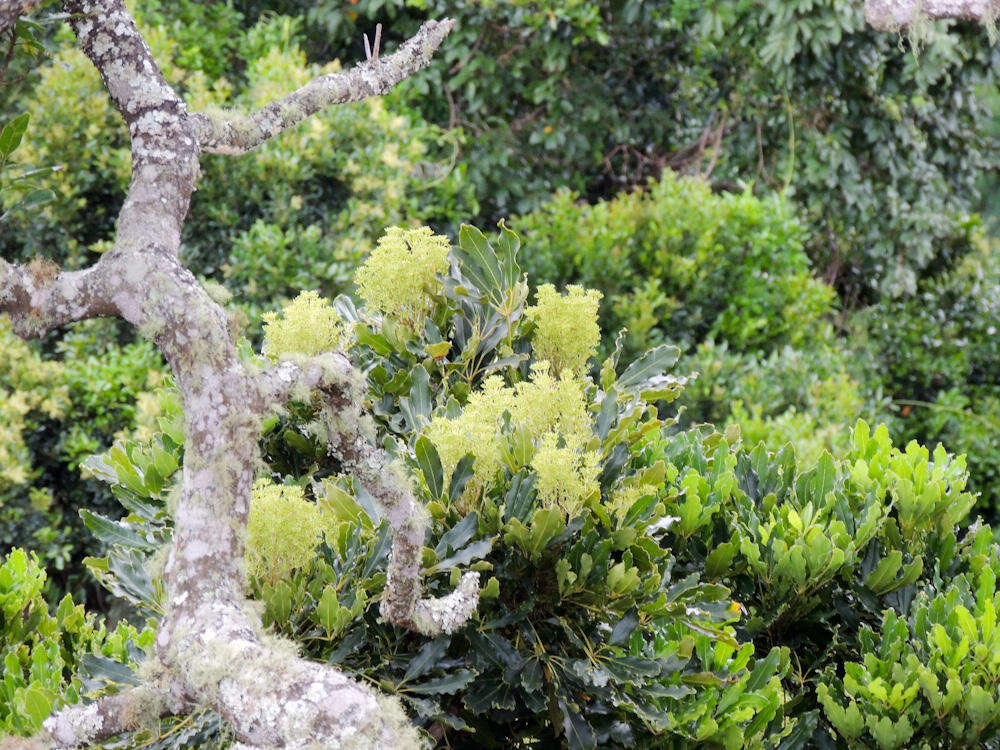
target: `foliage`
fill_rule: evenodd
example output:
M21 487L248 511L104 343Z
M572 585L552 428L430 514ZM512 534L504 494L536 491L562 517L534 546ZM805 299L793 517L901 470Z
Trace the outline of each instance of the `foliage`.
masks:
M732 351L726 344L704 342L682 361L685 369L698 373L698 378L687 387L678 402L685 409L680 416L683 422L710 422L723 429L735 424L740 426L743 443L751 447L762 442L771 452L777 452L787 443L791 444L800 463L813 465L825 451L842 457L850 444L848 426L861 417L873 419L886 413L881 401L863 385L862 374L830 331L821 328L808 343L799 348L784 346L765 355Z
M715 3L572 2L371 0L300 7L282 0L213 4L154 1L140 9L153 50L194 110L250 109L339 64L311 65L305 57L354 56L358 32L385 20L391 44L431 13L459 19L438 63L385 99L335 108L240 160L209 156L184 240L185 260L237 296L232 319L256 343L263 315L263 355L271 359L343 348L365 373L379 439L406 467L432 521L423 563L428 592L443 595L468 566L487 578L477 619L467 630L428 642L389 627L377 617L389 539L379 508L327 453L313 403L293 403L266 423L248 540L248 580L268 623L312 657L339 665L399 696L441 746L603 746L960 747L997 741L996 580L1000 559L991 530L977 525L959 542L969 508L1000 508L998 351L1000 267L970 210L998 166L981 101L998 56L959 25L932 25L919 58L890 36L868 31L848 0ZM78 557L113 594L153 619L162 612L161 569L184 439L179 409L154 350L105 325L29 348L0 323L0 538L34 547L47 565L63 571L53 589L79 588ZM35 247L51 247L58 262L76 268L106 249L128 171L127 139L98 79L79 53L65 49L39 70L0 134L3 258L30 260ZM0 721L26 733L43 708L129 674L115 666L140 655L65 601L49 616L35 559L11 555L0 572L38 633L5 614L19 664L6 666ZM157 747L227 744L222 717L205 712L121 739ZM523 263L539 283L533 306L517 258L521 239L502 225L495 240L466 225L449 247L460 217L480 210L513 214L532 251ZM107 491L77 473L82 468L107 482L128 513L122 523ZM853 312L838 342L828 321L837 304ZM855 419L884 415L887 395L893 408L888 431ZM45 137L20 143L28 120ZM64 173L56 161L92 167ZM79 656L93 646L111 660ZM624 325L629 336L598 342Z
M59 364L41 359L39 355L12 332L9 320L4 319L0 321L0 378L4 384L0 401L0 464L3 468L0 474L0 489L7 490L13 485L26 485L31 478L33 468L30 453L25 442L24 432L31 428L31 423L25 423L25 417L33 412L54 419L61 416L68 400L67 389L62 377L62 369Z
M25 113L4 124L0 132L0 224L19 213L32 210L50 201L54 196L51 190L36 187L34 177L49 170L45 168L33 168L19 164L11 157L20 145L31 117Z
M4 557L0 566L0 650L4 664L3 680L0 684L0 734L32 735L55 707L80 700L82 696L100 687L94 675L106 673L110 664L117 665L119 677L128 675L128 665L141 658L142 650L152 647L153 630L138 630L122 621L112 631L100 624L67 594L52 613L43 596L46 574L36 558L15 547Z
M994 244L980 237L979 248L952 271L922 285L920 292L913 300L886 302L860 313L855 324L856 337L871 363L868 379L881 385L896 402L898 411L896 429L905 439L915 435L928 442L940 440L952 450L968 454L972 487L981 494L981 508L995 519L1000 505L1000 457L995 438L1000 422L1000 347L996 346L1000 323L1000 265Z
M748 610L747 629L756 644L781 644L790 648L795 669L785 680L790 699L785 714L795 720L790 736L809 746L830 741L830 727L818 719L817 672L831 673L841 663L862 658L868 633L880 634L880 623L906 614L919 591L942 580L974 558L966 549L957 555L957 528L975 500L965 489L965 464L938 447L933 455L913 442L902 451L892 445L884 425L873 432L861 421L851 433L849 449L841 461L826 453L814 466L797 465L790 447L771 455L760 445L748 452L730 446L716 434L699 441L695 433L674 437L662 448L676 466L682 461L691 466L668 491L667 512L678 517L667 538L680 563L691 569L704 568L710 580L725 582ZM945 719L967 727L964 717L950 712ZM996 559L977 563L996 573Z
M603 290L602 323L605 331L628 327L630 350L641 349L668 339L687 348L712 336L738 350L766 350L784 344L799 344L808 338L820 319L830 311L834 295L830 288L811 278L808 259L802 248L803 231L791 205L776 194L760 200L750 193L715 195L704 181L667 174L646 189L592 205L574 203L574 195L564 191L540 209L513 222L535 248L527 263L531 275L560 282L578 282Z
M587 0L573 2L370 0L350 4L321 0L304 13L306 35L315 59L359 55L358 38L381 21L396 40L413 31L423 17L454 17L457 23L439 59L407 86L412 100L430 122L464 128L476 141L460 155L488 218L533 212L556 188L566 187L596 200L642 183L665 167L710 176L718 187L727 188L751 182L763 187L787 187L810 227L806 240L809 256L849 301L913 293L920 277L949 265L969 251L969 212L979 204L979 188L998 166L998 142L991 130L994 117L978 93L994 86L999 54L979 26L947 23L930 24L918 56L894 35L870 29L852 0L775 0L714 3ZM264 11L291 12L295 5L285 0L239 0L248 22ZM535 273L538 282L557 279Z
M997 143L987 137L991 115L976 95L977 85L996 73L997 50L986 43L982 29L945 23L931 25L918 56L891 35L868 28L856 6L847 0L782 2L771 0L762 4L744 3L708 8L691 20L715 24L714 45L728 71L741 71L728 100L731 112L742 121L729 135L727 157L747 171L757 153L759 177L789 184L795 202L803 207L811 229L808 250L827 278L835 279L848 305L859 299L913 294L919 278L954 263L973 248L975 222L967 216L978 198L977 184L982 174L998 164ZM842 200L829 200L834 185ZM715 174L728 172L725 163Z
M6 550L18 544L36 552L49 572L55 600L69 590L90 601L96 592L79 567L83 556L99 551L77 515L80 507L115 513L117 505L103 484L80 476L80 463L88 454L108 448L119 433L132 429L138 412L165 378L163 362L150 343L140 342L119 347L108 334L114 327L96 323L82 326L55 345L55 360L43 355L36 346L23 343L12 332L8 322L0 322L0 387L5 395L0 409L0 450L4 467L0 498L0 542Z
M280 550L283 538L299 560L279 575L251 574L251 590L263 602L265 623L297 642L310 657L341 665L399 696L441 744L488 747L561 741L571 747L660 746L666 742L743 747L848 742L850 702L878 700L855 686L899 681L890 703L916 684L878 644L898 644L905 621L907 648L946 694L951 669L988 689L995 670L975 654L989 654L990 622L982 592L1000 568L990 529L975 529L960 543L958 527L974 504L963 458L911 444L897 449L886 428L857 423L836 458L825 451L806 463L789 446L772 453L762 444L744 446L735 427L722 434L706 426L680 430L657 417L652 401L677 399L687 379L663 374L680 356L674 347L660 346L626 367L619 367L617 347L595 381L566 372L556 379L531 348L533 325L522 313L528 293L515 261L520 239L503 226L495 242L464 226L448 273L419 333L341 297L333 304L352 333L348 352L368 373L369 394L383 444L407 465L432 522L422 562L428 594L444 594L467 566L487 574L477 618L466 630L428 641L389 627L376 615L390 539L380 510L362 486L341 474L319 439L314 405L296 404L267 424L263 443L275 496L291 493L306 522L291 524L303 534L285 535L287 513L258 516L272 530L264 545ZM114 547L110 558L90 564L116 592L151 614L160 608L155 559L169 535L168 495L181 455L175 427L145 446L133 441L107 455L105 474L132 513L124 526L90 522ZM973 689L963 703L937 703L935 720L957 738L988 737L989 707ZM870 708L872 738L888 737L902 715L888 703ZM957 604L979 619L983 648L966 652L960 630L969 627ZM599 470L590 490L582 469L591 453ZM568 462L538 463L552 446L570 457ZM561 493L543 492L551 470ZM323 534L314 557L300 555ZM786 353L786 367L802 366L802 359ZM861 667L872 675L867 682L853 674Z
M977 573L971 570L918 595L905 618L890 610L883 615L880 636L866 626L859 635L861 662L849 662L843 665L843 679L837 678L833 669L828 669L817 695L832 726L843 740L854 745L891 750L903 747L936 748L963 748L1000 740L1000 708L997 703L1000 686L1000 630L996 627L1000 598L996 590L995 566L984 565ZM998 554L996 544L990 544L989 529L981 529L972 543L973 552Z

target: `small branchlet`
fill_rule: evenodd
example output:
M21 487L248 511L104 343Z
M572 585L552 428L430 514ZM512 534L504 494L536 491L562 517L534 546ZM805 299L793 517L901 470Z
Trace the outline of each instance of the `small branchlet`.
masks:
M367 34L363 35L366 58L367 61L378 60L379 56L382 28L381 22L375 26L376 28L373 47L369 45L369 40Z

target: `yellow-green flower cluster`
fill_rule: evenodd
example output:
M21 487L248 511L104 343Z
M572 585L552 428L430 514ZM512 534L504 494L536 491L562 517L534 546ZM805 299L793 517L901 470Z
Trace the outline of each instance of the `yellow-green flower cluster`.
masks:
M594 451L588 451L574 439L562 444L555 432L548 432L543 436L530 464L537 474L536 488L543 506L558 507L571 516L582 508L584 501L599 491L597 481L600 468L599 455Z
M523 457L538 475L537 489L542 503L572 512L597 491L598 455L587 447L594 434L582 383L566 371L558 378L551 376L547 362L539 362L533 368L531 380L507 388L500 377L488 377L480 390L471 394L463 412L457 418L435 417L425 432L438 450L445 476L450 476L459 460L469 452L475 456L474 476L469 489L474 492L488 487L518 451L511 441L512 436L525 435L531 440L530 455ZM504 436L505 415L509 416L509 433Z
M600 331L597 320L598 307L603 295L599 291L586 289L575 285L568 286L566 295L560 295L552 284L544 284L537 289L535 305L527 308L524 313L536 326L532 341L533 350L537 360L548 360L556 374L566 369L577 375L584 374L589 359L595 355L600 339Z
M407 229L393 227L388 229L368 258L354 276L359 294L368 307L416 332L422 329L425 318L433 308L435 291L439 286L436 276L447 272L449 266L448 257L450 246L446 237L435 235L426 227Z
M245 563L248 575L256 578L267 584L277 583L294 569L308 566L315 557L315 549L325 534L332 536L338 520L325 508L304 498L302 487L277 485L267 480L260 480L254 486L247 530Z
M264 349L267 355L275 359L285 355L296 354L313 355L337 349L343 341L345 332L339 315L330 303L313 291L304 291L282 308L281 318L274 312L263 314L264 330Z

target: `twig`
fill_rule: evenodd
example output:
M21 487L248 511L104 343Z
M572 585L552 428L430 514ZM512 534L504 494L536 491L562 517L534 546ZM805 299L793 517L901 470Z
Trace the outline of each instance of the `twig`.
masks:
M376 27L374 42L373 46L369 46L369 40L367 34L363 34L364 44L366 56L366 60L370 61L378 59L381 38L382 26L379 22Z

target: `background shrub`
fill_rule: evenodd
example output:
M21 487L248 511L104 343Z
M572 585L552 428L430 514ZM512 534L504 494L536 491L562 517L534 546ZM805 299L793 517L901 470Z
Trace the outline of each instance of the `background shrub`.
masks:
M0 388L5 392L0 423L5 470L0 488L0 542L5 550L18 546L34 551L48 571L51 597L57 601L68 591L93 607L106 603L102 592L81 567L84 556L101 551L79 518L80 507L120 514L119 507L105 484L81 476L81 463L88 455L108 449L116 437L134 428L137 412L150 407L150 393L166 380L163 361L150 343L143 341L122 346L115 343L114 326L101 321L80 326L54 345L56 351L49 356L14 336L8 324L0 324Z
M995 441L1000 393L1000 348L1000 266L994 241L980 240L979 250L948 273L926 282L913 300L885 302L858 315L856 325L862 350L867 349L873 369L868 375L869 381L878 384L897 401L895 429L902 438L918 437L926 442L941 441L952 450L968 454L972 488L980 493L982 510L995 519L1000 502L999 456Z
M533 252L526 261L530 275L559 284L580 283L603 291L602 324L605 331L629 330L629 353L668 340L686 348L711 337L739 351L767 350L783 344L798 344L813 336L813 330L832 307L834 291L812 278L802 244L803 230L790 203L775 195L759 200L750 193L714 195L705 181L667 174L643 191L635 191L595 205L576 203L574 195L565 191L534 213L518 218L513 224L531 244Z
M306 10L304 30L312 60L355 59L361 55L360 35L381 21L392 39L404 38L428 15L456 17L457 24L439 60L414 80L409 99L430 123L460 128L476 140L459 155L487 219L531 212L562 186L595 200L643 183L666 167L709 176L716 186L729 189L751 181L759 188L787 188L809 227L804 243L821 276L842 292L849 306L881 297L914 294L920 276L945 268L971 250L968 214L980 205L980 190L998 167L997 139L990 134L995 117L980 94L993 92L999 53L978 26L949 23L932 24L917 57L896 36L871 30L850 0L648 4L640 1L539 2L450 0L431 6L419 0L368 0L350 5L324 0ZM266 11L299 12L288 0L239 0L247 24Z

